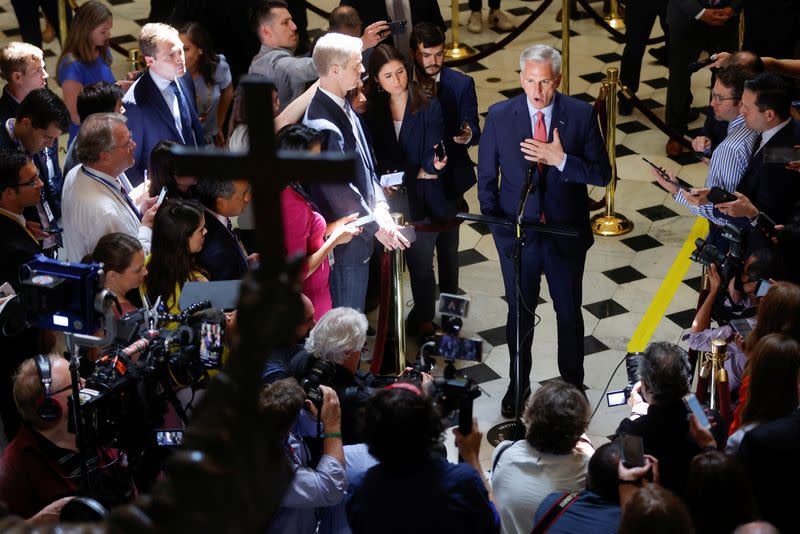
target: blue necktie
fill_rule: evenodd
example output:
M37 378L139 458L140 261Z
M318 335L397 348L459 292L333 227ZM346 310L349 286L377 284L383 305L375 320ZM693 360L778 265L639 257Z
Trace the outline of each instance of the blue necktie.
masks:
M173 80L169 86L176 97L179 105L180 120L182 131L181 133L185 144L197 145L192 126L191 116L188 104L178 86L177 82Z

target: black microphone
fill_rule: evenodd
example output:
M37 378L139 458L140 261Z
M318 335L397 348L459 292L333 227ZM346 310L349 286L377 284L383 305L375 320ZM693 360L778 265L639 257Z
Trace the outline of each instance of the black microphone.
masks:
M716 57L712 53L712 55L705 59L695 62L688 64L688 70L690 73L694 73L711 64L716 61Z
M535 186L533 176L538 167L538 162L531 162L525 176L522 189L521 189L519 205L517 215L517 225L521 224L522 222L524 212L525 204L530 193L534 192Z

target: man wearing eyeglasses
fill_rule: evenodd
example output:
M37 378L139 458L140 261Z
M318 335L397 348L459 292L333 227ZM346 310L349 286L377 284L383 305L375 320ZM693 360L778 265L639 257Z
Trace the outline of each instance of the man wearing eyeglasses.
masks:
M43 184L39 176L39 171L29 156L16 148L0 149L0 233L3 237L0 241L0 283L8 282L17 293L20 289L19 274L20 267L25 263L32 260L36 254L42 252L41 244L28 229L24 211L38 204ZM16 332L9 326L8 332L0 332L0 379L5 386L0 388L0 415L3 421L3 429L7 440L12 438L19 426L20 420L15 408L8 381L17 365L26 358L34 355L39 349L39 330L31 328ZM7 317L1 316L0 327L6 327Z
M40 201L25 211L29 230L39 239L43 241L43 252L51 257L55 257L55 252L59 244L57 237L50 229L54 228L61 217L62 174L58 159L58 136L69 127L69 112L61 99L47 88L30 91L21 104L15 118L7 119L0 127L0 148L9 148L21 150L32 159L44 184L40 191Z
M145 172L149 168L152 149L162 140L171 140L188 146L205 146L204 131L196 113L194 84L190 75L186 72L183 45L175 28L162 23L149 23L142 28L139 39L139 48L148 68L130 88L123 99L129 127L136 145L134 156L136 161L126 174L134 187L144 182Z
M709 219L710 226L707 240L715 246L727 247L727 241L721 238L721 228L727 222L719 213L714 211L714 205L708 202L707 196L711 187L718 187L731 193L735 191L748 166L758 132L747 127L744 117L740 112L741 100L745 82L756 76L753 71L741 65L730 64L718 69L711 96L711 105L716 121L728 121L727 136L714 150L709 162L709 169L705 187L690 190L682 189L674 179L674 174L667 172L673 180L671 183L654 170L651 171L662 187L671 193L676 202L685 206L694 214ZM711 148L711 141L707 138L698 137L693 143L694 148L699 151Z

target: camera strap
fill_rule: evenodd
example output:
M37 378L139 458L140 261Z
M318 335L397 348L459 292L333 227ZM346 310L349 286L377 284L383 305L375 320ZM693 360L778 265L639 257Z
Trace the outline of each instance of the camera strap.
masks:
M560 516L573 504L580 498L579 494L575 493L563 493L555 503L550 508L546 513L534 526L530 534L541 534L547 531L555 520Z
M510 443L506 446L498 450L494 458L494 459L492 467L492 472L495 470L500 458L504 452L519 441L520 440L517 440Z

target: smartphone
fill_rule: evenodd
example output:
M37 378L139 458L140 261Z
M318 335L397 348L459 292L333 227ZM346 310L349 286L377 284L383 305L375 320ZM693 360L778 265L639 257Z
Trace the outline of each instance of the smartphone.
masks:
M706 429L710 429L711 425L709 420L699 402L693 393L689 393L683 397L683 400L686 405L688 410L696 417L700 426Z
M158 197L156 204L161 204L164 200L166 196L167 192L167 187L163 186Z
M673 180L665 170L644 157L642 157L642 160L649 164L652 167L668 182L675 185L681 189L685 189L677 180Z
M758 279L754 294L757 297L764 297L767 293L771 286L769 281L765 279Z
M387 23L389 30L392 34L403 33L405 32L408 24L406 20L402 20L400 21L395 21Z
M355 227L360 227L370 223L375 220L375 216L372 214L368 214L348 223L344 225L346 228Z
M620 447L620 454L623 465L628 468L639 467L644 467L645 463L643 445L643 441L640 436L629 434L621 434Z
M749 319L732 319L730 324L734 331L746 339L749 334L752 330L754 325L750 321Z
M775 228L776 224L766 213L761 212L758 216L757 223L757 227L768 239L777 238L779 233Z
M784 165L792 161L796 161L800 160L800 151L797 150L791 147L767 147L763 149L764 164L777 164Z
M182 445L184 431L179 429L163 429L155 431L155 441L157 446L162 447L176 447Z
M223 326L220 322L202 321L200 325L200 360L206 369L219 369L222 365L222 359L223 345L222 341L223 333Z
M627 401L625 390L620 390L616 391L612 391L607 393L607 406L610 407L625 405Z
M446 157L446 152L443 141L440 141L438 144L434 145L434 149L437 160L441 162L442 160L443 162Z
M42 227L40 230L51 235L55 235L63 233L63 229L59 227L55 226L51 226L47 228Z
M455 316L457 317L466 318L469 311L470 297L446 293L441 293L439 301L439 313L443 315Z
M464 338L446 334L437 337L435 342L436 354L440 355L447 360L452 360L456 359L468 361L482 362L482 340L478 338Z
M712 204L718 204L722 203L735 201L737 197L731 193L719 187L715 186L710 189L706 199Z

